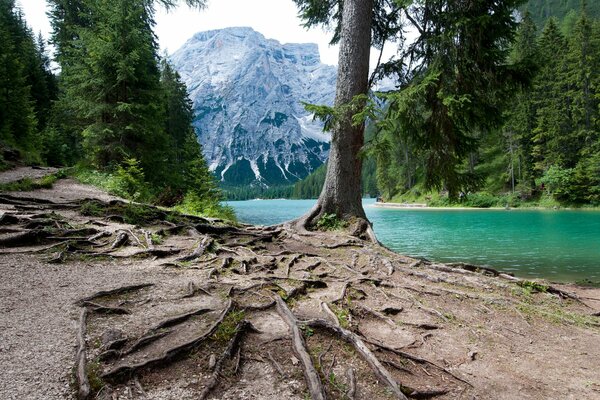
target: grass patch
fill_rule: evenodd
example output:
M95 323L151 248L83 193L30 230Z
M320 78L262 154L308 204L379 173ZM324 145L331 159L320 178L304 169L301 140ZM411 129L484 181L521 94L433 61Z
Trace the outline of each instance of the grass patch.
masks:
M517 310L526 316L531 317L539 317L556 324L561 324L572 325L580 327L599 327L598 318L592 316L570 311L565 309L565 305L559 303L554 299L549 299L549 301L544 302L541 304L533 304L529 302L522 302L516 306Z
M333 305L330 306L332 307L330 307L338 320L341 327L345 329L348 329L350 325L350 315L347 309Z
M523 281L516 282L518 286L522 287L526 294L531 295L529 294L536 293L546 293L548 290L548 286L534 281L523 280Z
M235 335L237 326L245 317L245 312L242 310L234 310L229 312L214 334L213 339L218 342L227 342Z
M577 285L586 287L595 288L600 288L600 281L593 281L589 279L582 279L584 280L579 280L575 282Z
M66 177L65 172L59 171L57 173L51 174L38 179L25 178L12 182L0 184L0 191L31 191L39 189L48 189L52 188L55 182L60 179Z
M102 388L103 388L104 384L100 376L102 371L99 361L94 361L86 364L86 371L90 387L92 393L99 393Z

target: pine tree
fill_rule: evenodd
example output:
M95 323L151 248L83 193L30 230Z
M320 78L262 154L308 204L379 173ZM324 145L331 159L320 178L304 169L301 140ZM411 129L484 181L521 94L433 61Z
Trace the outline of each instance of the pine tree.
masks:
M514 84L520 77L513 69L505 64L508 46L513 37L516 24L513 18L513 10L520 2L516 0L496 1L433 0L415 2L410 20L419 33L419 37L404 54L411 60L419 60L413 70L400 72L410 83L386 98L390 103L388 118L398 120L402 130L410 134L417 145L425 154L425 187L448 189L450 197L457 197L460 190L467 191L476 188L480 182L480 177L475 174L472 163L465 166L464 160L477 152L479 136L495 130L502 122L502 111L504 103Z
M35 157L35 136L37 124L35 113L35 104L31 96L29 61L34 54L28 54L32 49L27 45L32 39L19 11L15 7L14 0L0 0L0 59L0 141L2 146L15 146L24 151L24 155Z

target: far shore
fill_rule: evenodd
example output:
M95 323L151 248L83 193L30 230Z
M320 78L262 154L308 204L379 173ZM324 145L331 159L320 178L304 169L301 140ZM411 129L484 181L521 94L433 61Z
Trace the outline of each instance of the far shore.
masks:
M533 210L556 211L566 210L587 211L600 211L600 207L588 207L580 208L566 207L552 208L535 206L513 207L489 207L485 208L481 207L447 206L429 206L423 203L405 203L383 202L376 202L368 206L379 208L414 210L497 210L501 211L518 210Z

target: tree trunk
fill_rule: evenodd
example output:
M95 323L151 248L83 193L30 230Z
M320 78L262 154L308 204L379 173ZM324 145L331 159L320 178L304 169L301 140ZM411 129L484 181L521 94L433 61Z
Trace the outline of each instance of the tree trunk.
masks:
M332 130L331 146L325 182L316 206L297 222L302 227L314 225L323 214L336 214L340 219L362 221L362 235L369 226L362 206L361 183L361 169L362 163L359 157L359 152L363 145L364 137L364 124L353 126L352 117L360 108L348 107L338 119ZM354 97L368 92L368 82L373 0L345 0L343 4L342 22L335 104L337 110L351 103Z

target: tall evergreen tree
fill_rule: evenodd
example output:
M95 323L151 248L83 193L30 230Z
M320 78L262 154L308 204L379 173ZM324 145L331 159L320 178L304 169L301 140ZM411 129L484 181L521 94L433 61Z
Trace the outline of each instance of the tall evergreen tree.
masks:
M46 118L47 107L50 101L50 96L47 89L47 73L41 60L41 54L36 45L31 31L27 26L13 0L0 0L0 57L0 137L3 147L8 145L21 150L26 161L32 162L37 161L38 146L37 139L38 121Z
M486 134L501 124L502 108L513 81L520 78L511 67L504 64L508 54L508 46L513 37L516 24L513 17L514 8L519 5L520 0L508 0L492 2L484 0L469 1L461 0L434 0L430 1L416 1L411 9L411 21L419 33L419 38L404 52L412 60L417 60L414 70L404 72L409 84L386 97L390 104L388 118L397 119L402 129L412 135L416 143L425 153L425 183L427 187L446 188L452 197L457 197L459 190L468 190L477 186L479 178L470 167L463 168L463 160L478 150L478 135Z

